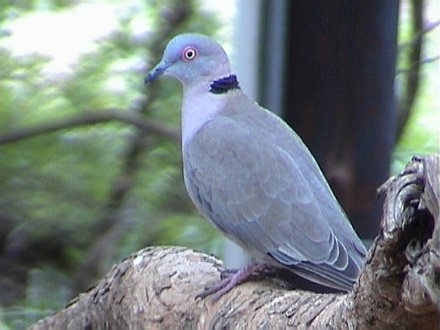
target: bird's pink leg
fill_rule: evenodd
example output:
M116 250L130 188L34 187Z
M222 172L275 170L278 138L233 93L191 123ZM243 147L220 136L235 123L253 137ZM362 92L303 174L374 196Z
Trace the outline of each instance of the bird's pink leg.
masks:
M254 263L246 266L240 269L236 270L228 270L222 273L222 280L213 286L206 289L201 293L196 296L196 298L204 298L210 295L214 294L213 299L214 302L218 300L236 286L248 280L252 277L260 275L265 271L271 267L265 263Z

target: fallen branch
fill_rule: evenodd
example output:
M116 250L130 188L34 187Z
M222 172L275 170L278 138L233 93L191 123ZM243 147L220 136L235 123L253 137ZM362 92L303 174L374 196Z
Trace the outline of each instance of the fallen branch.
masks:
M63 310L33 325L31 329L124 328L149 329L265 328L277 329L289 326L298 327L350 329L394 328L405 329L438 329L440 322L440 230L439 210L440 190L439 184L440 157L434 156L414 160L401 175L389 179L380 190L386 194L380 232L369 251L364 269L350 294L320 294L297 290L289 290L278 280L270 278L240 285L215 303L209 297L203 300L193 298L205 287L218 280L223 266L216 258L181 247L153 247L137 252L114 267L99 284L88 292L80 295Z

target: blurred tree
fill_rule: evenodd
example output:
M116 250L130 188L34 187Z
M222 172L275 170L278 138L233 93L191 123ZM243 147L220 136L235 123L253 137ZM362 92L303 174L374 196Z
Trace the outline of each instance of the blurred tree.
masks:
M381 202L375 198L376 190L389 175L392 152L396 142L400 138L414 108L415 98L418 92L422 65L439 58L422 59L422 46L428 32L432 31L439 23L424 24L423 14L428 10L423 0L398 1L332 1L286 1L281 13L279 9L269 1L264 1L264 31L262 44L261 103L271 109L282 108L278 110L304 140L318 161L335 193L361 237L367 241L373 239L378 231L381 208ZM404 140L411 143L410 152L415 153L420 142L432 146L424 151L438 152L438 140L434 137L422 139L420 133ZM399 5L405 9L401 26L401 46L397 50L398 22ZM399 53L399 71L396 70L396 57ZM399 76L397 89L395 85L396 72ZM406 162L409 155L399 157ZM278 73L274 81L274 73Z
M201 11L194 1L167 0L158 2L153 0L137 5L137 9L120 11L117 28L77 61L69 77L49 76L44 71L49 59L35 55L15 58L4 48L0 48L0 224L0 304L6 306L2 313L5 320L28 323L63 305L72 297L92 284L117 261L128 254L148 245L175 244L216 251L215 231L195 213L184 190L181 174L180 146L178 140L180 121L177 85L167 85L160 89L144 87L145 57L152 64L161 56L163 43L181 31L196 31L212 35L219 24L213 14ZM1 6L0 30L7 39L9 24L31 10L39 8L63 10L75 9L76 5L67 1L26 2ZM153 23L152 31L140 36L134 31L139 21Z

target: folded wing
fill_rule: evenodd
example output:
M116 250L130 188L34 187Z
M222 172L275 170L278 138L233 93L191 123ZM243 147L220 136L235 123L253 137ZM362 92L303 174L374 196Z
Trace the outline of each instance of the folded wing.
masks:
M322 179L296 161L289 151L267 139L252 127L227 117L217 117L206 124L184 148L184 164L185 182L190 195L200 211L231 239L240 245L255 257L277 265L287 267L299 275L314 282L340 290L349 290L360 272L364 250L347 220L340 218L345 216L333 196L320 186Z

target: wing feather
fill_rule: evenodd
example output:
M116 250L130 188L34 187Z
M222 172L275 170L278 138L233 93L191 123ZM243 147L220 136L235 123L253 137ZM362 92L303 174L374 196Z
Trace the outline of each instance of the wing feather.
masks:
M201 213L230 238L248 251L255 257L290 268L300 275L319 283L339 289L347 289L358 275L362 258L359 252L359 243L350 241L351 227L345 219L332 219L332 217L344 217L336 201L328 200L334 196L326 197L325 188L320 186L321 177L315 175L315 169L301 168L299 164L287 150L257 132L254 127L245 125L228 117L217 117L205 125L184 148L184 173L186 186L191 197ZM337 227L336 233L328 221L334 221ZM349 229L338 229L345 222ZM299 153L298 158L308 158ZM320 200L316 198L317 188Z

